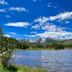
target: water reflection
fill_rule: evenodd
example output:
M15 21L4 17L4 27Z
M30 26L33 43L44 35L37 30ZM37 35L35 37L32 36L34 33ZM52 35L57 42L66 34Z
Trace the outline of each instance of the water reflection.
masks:
M31 67L38 66L42 67L46 69L50 72L72 72L72 50L42 50L36 51L38 50L35 50L31 51L17 51L12 54L15 55L11 60L14 61L11 63L17 64L26 65Z
M42 61L42 66L47 69L48 69L49 72L72 72L72 50L57 50L55 51L43 51L42 54L44 58ZM46 59L45 60L45 58L46 58Z
M19 64L29 66L31 67L38 66L36 67L40 66L38 67L42 66L42 61L41 57L42 55L42 51L17 51L13 53L14 57L10 60L13 61L10 63L15 64Z

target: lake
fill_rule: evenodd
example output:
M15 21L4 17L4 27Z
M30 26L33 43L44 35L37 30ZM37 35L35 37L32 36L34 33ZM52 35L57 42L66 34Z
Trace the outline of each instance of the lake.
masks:
M18 51L13 52L13 57L11 59L11 63L14 64L19 65L23 65L33 67L42 67L48 70L48 72L72 72L72 50L24 50L26 51L22 50L18 50Z

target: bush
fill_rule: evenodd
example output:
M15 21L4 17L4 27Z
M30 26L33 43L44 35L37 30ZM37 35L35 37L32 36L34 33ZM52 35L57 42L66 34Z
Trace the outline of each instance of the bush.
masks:
M54 49L64 49L64 46L61 44L56 43L58 44L53 44Z

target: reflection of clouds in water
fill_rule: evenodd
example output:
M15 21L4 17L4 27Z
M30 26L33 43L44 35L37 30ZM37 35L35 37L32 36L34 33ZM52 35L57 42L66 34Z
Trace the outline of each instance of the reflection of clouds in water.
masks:
M20 55L13 55L12 58L29 58L38 59L42 59L40 58L39 58L32 56Z
M42 60L40 61L44 60L48 60L48 58L44 56L39 57L39 58L32 56L20 55L14 55L11 57L16 59L21 58L29 58L37 60Z

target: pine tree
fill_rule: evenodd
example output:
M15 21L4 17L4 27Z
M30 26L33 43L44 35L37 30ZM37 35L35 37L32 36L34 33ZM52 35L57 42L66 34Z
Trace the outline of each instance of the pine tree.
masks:
M2 28L0 28L0 42L4 41L3 40L4 33L3 32Z
M2 28L0 28L0 35L2 38L4 34Z

